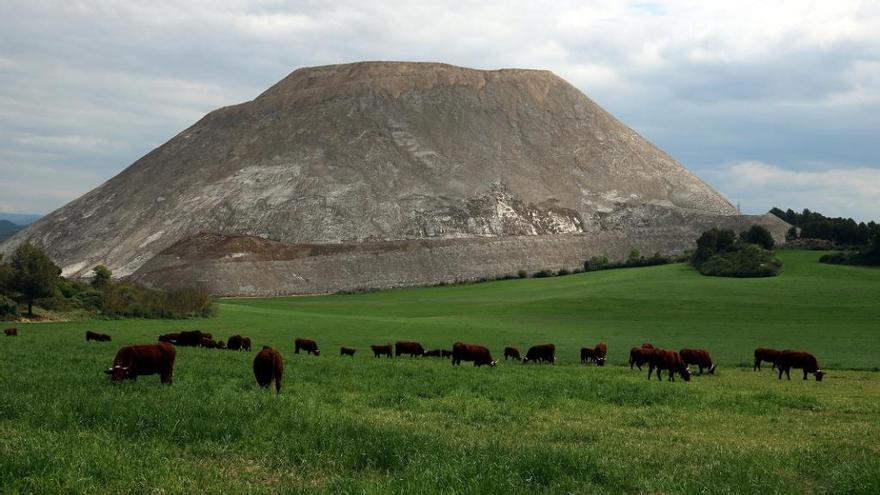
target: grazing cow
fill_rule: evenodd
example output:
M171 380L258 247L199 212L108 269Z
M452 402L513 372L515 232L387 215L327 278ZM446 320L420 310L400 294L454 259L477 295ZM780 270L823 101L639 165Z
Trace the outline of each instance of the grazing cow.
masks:
M662 369L668 370L669 377L669 381L675 381L674 376L676 372L686 381L690 381L690 370L677 352L669 350L659 349L652 350L648 360L649 368L648 378L650 381L652 372L656 369L657 379L662 381L661 374Z
M443 353L442 349L431 349L433 350L426 351L424 354L425 357L442 357L442 353Z
M545 362L551 364L555 362L555 344L542 344L530 347L526 354L525 358L523 359L523 363L532 362L536 362L540 363Z
M354 356L356 349L347 347L341 347L340 350L340 356Z
M816 358L811 354L806 352L791 350L782 350L781 357L778 368L778 378L781 379L784 371L790 381L790 368L803 369L803 380L807 380L809 373L813 373L817 381L821 381L826 373L820 368Z
M201 341L200 342L200 347L206 348L210 348L215 349L220 348L220 343L213 340L212 338L202 337Z
M176 342L179 338L180 337L180 333L167 333L169 334L164 334L159 336L158 339L159 342L172 343Z
M586 364L589 362L593 361L594 351L592 348L582 347L580 351L581 364Z
M315 356L319 356L320 354L317 343L313 340L300 338L295 338L295 353L299 354L300 350L304 350L308 354L312 354Z
M650 344L644 344L640 347L631 347L629 363L631 368L631 371L635 365L640 372L642 370L641 366L648 363L650 355L655 348Z
M374 357L377 358L383 355L387 356L389 358L393 358L392 349L392 344L385 344L383 345L372 345L370 346L374 354Z
M18 336L17 328L9 328L4 330L4 334L8 337L13 336Z
M514 347L504 347L504 358L506 362L510 358L516 360L521 360L521 356L519 350Z
M395 357L398 357L402 354L407 354L413 357L419 356L423 356L425 351L423 347L420 343L416 342L400 341L395 342Z
M111 337L109 335L97 332L91 331L86 331L85 337L87 341L107 341L107 342L111 341Z
M477 345L465 344L461 342L456 342L453 346L452 362L453 366L460 365L462 361L473 361L475 366L488 365L494 367L498 362L492 359L489 349L483 346Z
M201 345L203 334L200 330L193 331L183 331L179 333L176 339L172 339L171 343L176 346L180 346L197 347Z
M686 349L680 349L679 354L686 365L696 365L699 369L699 374L702 375L704 371L704 368L707 369L709 374L714 374L716 367L712 360L710 355L706 350L700 349Z
M226 345L224 341L222 340L221 340L217 342L217 348L220 349L226 349Z
M174 346L165 342L154 344L121 347L117 353L113 362L113 366L105 371L110 377L113 382L117 383L127 378L134 380L141 375L159 374L162 384L171 385L176 352Z
M761 365L762 361L770 362L772 364L772 368L778 368L781 361L781 357L782 351L768 348L756 348L754 352L754 363L753 370L757 371L761 370Z
M243 337L237 334L230 337L227 341L226 348L232 350L240 350L251 351L251 339L248 337Z
M282 385L283 367L283 358L279 352L267 346L263 346L263 348L255 357L253 364L254 375L259 386L263 388L268 388L274 380L275 383L276 394L280 393Z
M453 352L451 350L441 349L441 357L443 357L444 358L453 356Z
M593 360L597 366L604 366L606 360L607 352L607 345L601 342L597 344L593 351Z

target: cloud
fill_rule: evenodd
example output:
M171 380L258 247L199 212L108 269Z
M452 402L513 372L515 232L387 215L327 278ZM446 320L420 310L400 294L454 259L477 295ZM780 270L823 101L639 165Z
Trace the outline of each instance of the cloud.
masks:
M880 219L880 169L865 167L848 168L825 164L824 169L815 171L794 170L755 161L748 161L724 166L712 173L715 185L730 198L741 203L743 210L750 213L764 213L772 206L799 211L806 208L831 216L851 217L864 221Z
M0 88L0 168L78 171L90 180L75 182L49 176L38 183L19 173L13 188L30 192L30 200L2 207L47 212L105 180L215 108L251 99L298 67L366 60L438 61L478 68L522 67L551 69L700 175L708 178L713 164L755 161L786 164L793 171L813 170L818 162L880 167L880 148L875 143L880 119L880 4L872 1L848 0L821 2L744 0L733 4L700 0L486 1L343 1L214 0L118 2L108 0L34 1L0 3ZM67 193L64 198L40 192L47 187ZM770 195L771 206L783 200Z

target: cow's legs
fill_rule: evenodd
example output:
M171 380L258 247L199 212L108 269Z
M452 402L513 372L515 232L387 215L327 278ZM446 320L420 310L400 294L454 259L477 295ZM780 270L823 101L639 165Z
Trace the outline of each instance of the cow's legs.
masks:
M781 380L783 372L782 367L778 368L778 379Z
M650 365L649 368L648 376L648 380L650 380L654 369L653 365ZM658 373L659 375L659 372Z
M804 368L803 375L803 380L807 380L808 378L808 371L805 369Z

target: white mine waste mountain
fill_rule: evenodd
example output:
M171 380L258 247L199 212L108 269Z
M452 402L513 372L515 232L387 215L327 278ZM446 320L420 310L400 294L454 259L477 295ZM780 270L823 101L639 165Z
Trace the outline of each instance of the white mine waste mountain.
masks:
M99 187L45 217L0 246L6 254L25 241L43 247L69 277L88 277L94 265L105 264L116 274L148 285L169 288L200 284L223 296L313 293L438 283L542 270L575 269L592 256L625 257L634 248L646 254L680 252L691 247L701 231L713 226L741 229L760 222L780 238L787 226L773 217L744 217L721 195L555 74L537 70L474 70L442 64L369 62L297 70L252 101L212 112Z

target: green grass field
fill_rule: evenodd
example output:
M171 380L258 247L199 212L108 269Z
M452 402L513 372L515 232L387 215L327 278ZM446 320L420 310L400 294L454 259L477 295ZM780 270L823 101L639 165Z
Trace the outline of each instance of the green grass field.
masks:
M880 493L880 278L880 270L817 264L820 253L781 251L785 274L771 279L724 279L703 277L683 265L605 271L557 278L502 281L464 286L398 290L347 296L223 300L216 319L188 321L87 321L19 325L19 338L0 338L0 493L203 493L281 492L516 493L520 492L639 493ZM161 387L157 375L112 387L103 373L120 345L153 342L159 333L198 327L224 339L235 332L251 336L256 346L253 353L179 348L173 387ZM418 339L428 348L450 346L456 340L487 344L499 358L503 346L555 342L559 361L554 366L504 363L495 368L452 367L446 359L372 359L367 344ZM675 349L685 346L708 348L719 364L718 374L674 383L653 381L624 365L630 347L644 342ZM751 353L756 346L800 348L814 353L828 373L824 381L778 381L771 371L752 372ZM285 357L285 384L280 396L256 388L251 371L252 356L263 343L278 348ZM608 343L609 367L579 365L579 347ZM321 357L293 354L293 337L313 337L322 345ZM113 343L84 342L86 328L111 333ZM353 359L337 356L340 344L362 349Z

